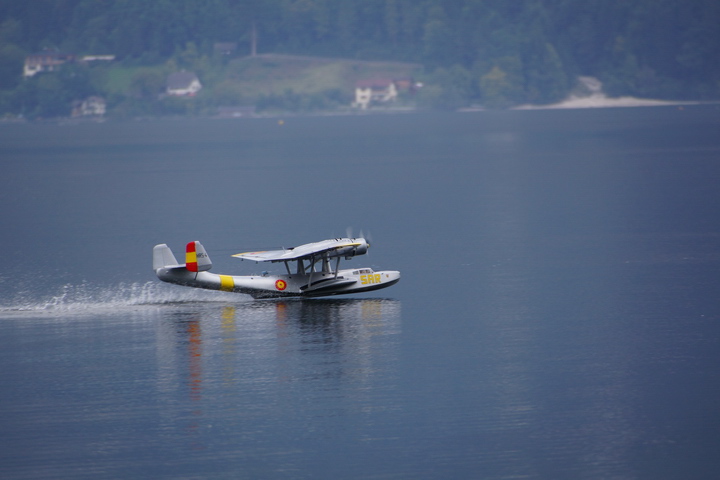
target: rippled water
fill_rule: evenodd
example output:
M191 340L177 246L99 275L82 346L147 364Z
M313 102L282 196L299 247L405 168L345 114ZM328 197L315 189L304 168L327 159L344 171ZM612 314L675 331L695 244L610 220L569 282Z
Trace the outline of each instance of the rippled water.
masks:
M716 453L720 446L719 309L717 272L720 265L720 137L720 109L709 107L382 116L221 121L194 120L66 125L4 125L0 127L0 217L5 258L0 280L0 476L7 478L714 478L720 471ZM151 272L151 246L165 242L178 251L189 240L202 240L218 273L248 274L269 268L229 258L239 251L288 246L346 234L349 226L372 237L370 254L345 264L402 271L402 281L390 289L344 298L255 301L246 296L185 288L159 283Z

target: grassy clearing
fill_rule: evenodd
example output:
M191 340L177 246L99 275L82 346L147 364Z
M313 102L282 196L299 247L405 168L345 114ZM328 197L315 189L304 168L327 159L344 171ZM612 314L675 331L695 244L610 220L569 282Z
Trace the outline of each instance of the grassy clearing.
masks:
M122 63L93 67L93 83L97 90L113 99L112 108L124 115L147 115L159 113L176 113L176 105L191 106L192 111L212 112L219 106L246 105L258 105L258 107L297 110L313 110L334 109L351 103L354 96L355 83L361 79L380 78L398 79L417 76L422 70L421 65L396 62L374 62L312 57L267 54L224 61L207 57L196 57L193 61L185 63L184 68L197 74L204 87L194 99L163 99L161 95L164 91L167 75L181 68L175 59L154 66L129 66Z
M109 93L127 94L131 89L133 80L143 75L150 75L164 77L169 73L165 65L151 66L133 66L129 67L116 64L108 68L103 72L104 82L104 90Z
M243 92L246 97L255 98L260 95L281 94L288 89L300 94L312 94L335 89L350 93L354 91L355 82L362 79L375 78L396 78L416 76L421 70L421 65L396 62L372 62L269 54L235 60L230 62L226 68L226 74L223 83L234 85L236 89Z

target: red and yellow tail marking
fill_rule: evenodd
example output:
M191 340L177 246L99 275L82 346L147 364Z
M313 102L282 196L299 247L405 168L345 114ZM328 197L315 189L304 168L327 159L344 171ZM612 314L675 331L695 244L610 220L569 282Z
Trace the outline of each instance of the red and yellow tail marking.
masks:
M220 289L221 291L232 292L234 288L234 280L232 276L226 275L218 275L220 278L221 286L220 284Z
M186 270L193 272L198 272L197 256L196 251L196 246L194 241L188 243L186 247Z

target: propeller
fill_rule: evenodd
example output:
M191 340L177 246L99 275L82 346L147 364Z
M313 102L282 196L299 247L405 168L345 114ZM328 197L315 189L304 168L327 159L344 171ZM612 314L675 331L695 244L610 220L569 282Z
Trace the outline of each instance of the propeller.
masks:
M369 244L372 239L372 235L369 232L365 233L361 228L359 237L354 237L353 232L353 227L349 226L346 229L346 238L364 238Z
M365 234L361 229L360 236L363 238L368 242L368 245L372 240L372 236L371 232L366 232Z

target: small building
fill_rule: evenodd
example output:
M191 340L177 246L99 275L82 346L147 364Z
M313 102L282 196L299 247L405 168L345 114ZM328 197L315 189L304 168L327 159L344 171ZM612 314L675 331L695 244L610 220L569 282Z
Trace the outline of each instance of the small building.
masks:
M75 61L76 57L74 54L61 53L53 50L45 50L39 53L27 56L24 63L23 76L26 78L31 77L40 72L48 72L57 70L63 63Z
M195 96L202 86L198 78L195 73L186 71L174 72L167 77L166 86L166 94L174 96Z
M398 90L394 80L390 79L368 79L356 82L355 95L355 101L353 105L362 109L367 109L370 104L377 103L388 103L397 100Z
M103 116L106 112L106 102L104 98L97 96L91 96L81 101L77 101L73 104L72 117L89 116Z

